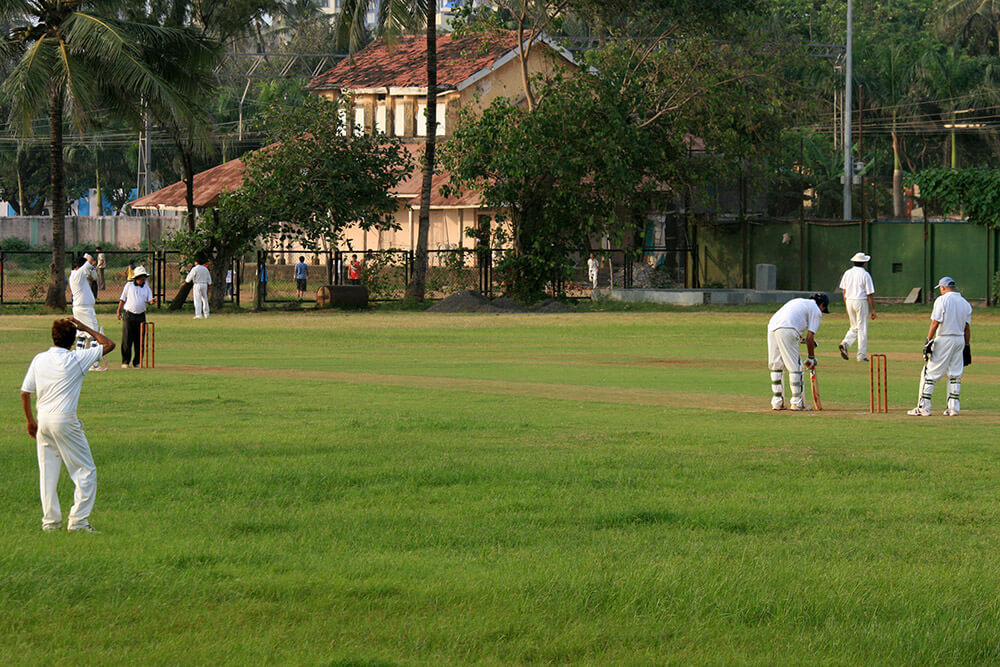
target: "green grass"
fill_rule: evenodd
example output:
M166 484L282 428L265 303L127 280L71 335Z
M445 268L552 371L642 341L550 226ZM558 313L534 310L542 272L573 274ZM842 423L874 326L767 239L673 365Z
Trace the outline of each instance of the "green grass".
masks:
M943 419L944 390L937 390L934 419L913 419L903 413L915 401L928 309L894 307L872 325L872 352L888 352L892 414L869 416L867 366L840 360L835 348L847 320L840 312L826 317L818 337L824 413L771 413L764 339L767 312L731 310L514 316L448 316L408 312L221 314L203 322L156 312L159 369L122 371L113 352L110 372L88 376L79 408L98 464L99 493L92 520L100 536L41 532L34 444L25 434L16 391L32 354L46 348L50 316L15 314L0 317L0 378L8 389L0 440L0 631L6 663L289 663L369 665L428 663L713 663L983 663L1000 661L1000 571L993 555L1000 550L1000 452L998 448L1000 317L980 308L974 315L974 363L965 374L962 416ZM72 486L64 474L60 489L68 513ZM107 330L117 330L111 315L100 315Z

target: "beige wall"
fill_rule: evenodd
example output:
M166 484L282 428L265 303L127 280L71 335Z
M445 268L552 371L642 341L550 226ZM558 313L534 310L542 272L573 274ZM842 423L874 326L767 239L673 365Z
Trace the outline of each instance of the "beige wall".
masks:
M414 249L417 234L418 212L405 206L401 206L394 217L399 229L379 232L374 230L366 232L357 228L347 230L340 245L341 249L345 249L349 246L355 250L389 249L389 248L410 250ZM430 211L430 226L428 238L428 250L435 250L448 248L469 247L473 245L472 240L465 236L465 229L474 226L478 208L435 210Z

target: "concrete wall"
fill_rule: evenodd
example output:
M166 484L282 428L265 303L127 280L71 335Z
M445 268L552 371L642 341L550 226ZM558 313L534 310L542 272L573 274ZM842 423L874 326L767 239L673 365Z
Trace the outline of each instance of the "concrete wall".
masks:
M180 228L182 216L120 216L78 217L66 217L65 242L67 247L83 244L97 245L103 243L125 249L139 248L147 240L158 241L165 235ZM34 247L49 248L52 244L52 220L47 216L29 217L0 217L0 241L10 238L19 238Z

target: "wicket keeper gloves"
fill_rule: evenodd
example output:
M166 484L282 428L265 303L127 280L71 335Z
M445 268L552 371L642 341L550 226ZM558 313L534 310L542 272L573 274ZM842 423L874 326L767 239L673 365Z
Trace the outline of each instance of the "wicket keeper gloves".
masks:
M965 344L963 351L963 366L971 365L972 361L971 348L971 344Z
M932 354L933 346L933 340L928 337L925 342L923 349L923 355L926 362L931 358Z

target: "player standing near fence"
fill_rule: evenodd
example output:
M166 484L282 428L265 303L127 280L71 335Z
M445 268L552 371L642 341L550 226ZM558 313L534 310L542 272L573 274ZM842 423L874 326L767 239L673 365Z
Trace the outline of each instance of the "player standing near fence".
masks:
M874 290L873 279L864 266L872 258L868 255L858 251L851 259L854 266L843 274L838 288L843 291L846 311L849 319L849 328L839 346L840 355L844 360L848 360L848 350L857 340L857 362L868 361L867 353L868 339L868 320L876 318L873 296Z
M814 369L817 363L814 354L816 343L814 337L820 325L823 313L828 313L828 295L816 292L811 298L798 298L790 300L777 311L769 321L767 333L768 357L772 391L771 405L773 410L785 409L783 373L788 371L791 394L790 410L808 410L803 399L803 369ZM799 345L804 336L808 357L804 364L801 360Z
M951 277L942 277L937 286L941 294L934 302L930 325L924 347L925 364L921 372L918 405L906 413L912 416L931 416L931 400L936 382L947 374L949 379L948 392L948 407L944 412L944 416L958 416L960 408L961 379L966 365L971 364L971 321L972 307L956 289L956 283Z
M199 258L195 260L195 264L187 275L185 282L194 284L192 292L195 311L194 319L207 319L209 316L209 307L208 296L209 288L212 283L211 274L203 258Z
M135 367L139 367L141 359L141 324L146 321L145 313L147 305L153 303L154 297L150 288L145 283L148 275L142 266L135 269L132 282L126 283L121 296L117 312L117 319L123 321L122 334L122 368L128 368L130 363Z
M97 532L88 524L96 493L96 467L82 426L76 414L83 379L90 368L115 347L115 343L96 330L74 318L54 321L51 331L54 346L34 357L21 386L21 400L25 415L27 434L37 441L41 501L43 509L42 530L57 531L63 522L56 488L63 463L75 485L74 504L70 512L67 530L75 532ZM100 347L72 350L78 330L94 338ZM31 411L31 393L36 394L37 421Z

